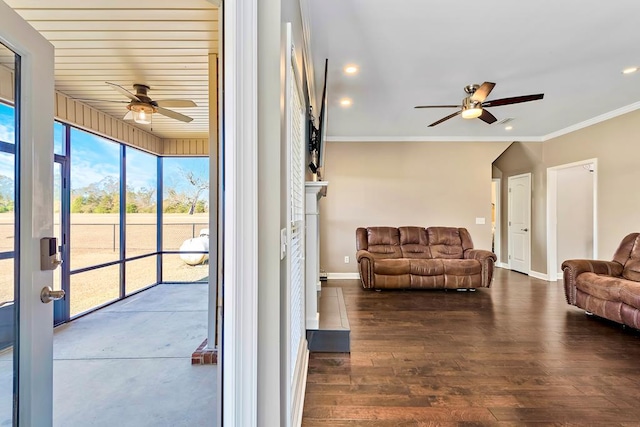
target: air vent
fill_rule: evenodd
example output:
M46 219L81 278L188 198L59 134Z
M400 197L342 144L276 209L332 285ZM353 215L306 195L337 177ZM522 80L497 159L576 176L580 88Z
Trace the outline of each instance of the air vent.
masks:
M500 120L494 123L494 125L502 125L510 122L514 120L514 118L513 117L509 117Z

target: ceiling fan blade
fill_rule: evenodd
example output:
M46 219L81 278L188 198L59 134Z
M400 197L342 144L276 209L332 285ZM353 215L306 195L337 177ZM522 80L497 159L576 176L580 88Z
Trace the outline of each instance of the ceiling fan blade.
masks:
M105 99L85 98L73 98L73 97L69 99L72 99L77 101L86 102L102 102L121 103L127 104L130 102L129 101L109 100Z
M417 109L420 108L460 108L460 105L428 105L424 106L419 106L413 107Z
M483 102L491 92L495 86L495 83L489 82L484 82L474 93L471 97L471 100L479 102Z
M535 94L533 95L519 96L515 97L505 98L483 102L482 107L491 107L507 105L526 102L538 100L543 99L544 94Z
M192 118L177 112L161 107L157 107L157 112L167 117L175 119L181 121L186 122L190 122L194 119Z
M134 94L123 87L114 83L108 82L104 82L120 93L131 100L141 102L141 100Z
M175 99L171 99L169 100L157 100L156 103L159 106L163 107L178 108L182 108L197 107L196 103L191 100Z
M496 117L487 110L483 109L482 113L478 118L483 121L489 124L491 124L497 121Z
M447 116L429 125L428 127L432 127L437 125L458 115L461 114L462 110L459 110L454 113Z

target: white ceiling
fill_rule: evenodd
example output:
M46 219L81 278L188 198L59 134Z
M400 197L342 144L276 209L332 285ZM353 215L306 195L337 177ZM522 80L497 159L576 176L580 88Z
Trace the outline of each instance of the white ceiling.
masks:
M55 72L56 90L74 98L120 101L125 103L89 101L85 103L120 119L127 113L125 97L106 85L106 81L118 84L133 92L132 83L142 83L151 87L149 95L153 100L176 99L192 99L198 106L194 108L170 108L195 119L188 124L154 113L152 125L135 125L163 138L208 138L208 54L218 52L218 11L208 0L91 0L87 1L69 0L4 0L55 46Z
M317 90L321 90L325 57L329 60L328 85L329 107L328 135L333 139L375 139L476 140L538 140L606 115L640 108L640 72L623 76L621 69L631 66L640 66L640 0L595 1L577 0L546 0L526 1L500 0L467 1L433 0L305 0L308 4L312 52ZM498 119L513 118L511 132L499 124L488 125L478 119L466 120L458 116L432 128L426 126L456 109L414 109L415 105L438 104L459 104L465 95L464 86L485 81L498 83L486 100L539 93L546 94L543 100L514 105L488 108ZM346 64L355 64L361 68L356 76L348 76L342 70ZM347 109L337 103L343 97L351 98L354 104Z

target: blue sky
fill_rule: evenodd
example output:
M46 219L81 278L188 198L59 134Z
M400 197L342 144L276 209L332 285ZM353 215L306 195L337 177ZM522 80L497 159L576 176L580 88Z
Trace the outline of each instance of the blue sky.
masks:
M99 181L108 176L119 177L119 144L86 132L72 128L71 137L72 142L71 185L72 189L80 188ZM187 191L189 187L185 180L181 171L193 171L197 177L208 180L208 158L195 158L165 158L163 163L165 189L174 188L179 191ZM156 170L157 166L156 157L136 149L127 148L127 180L129 186L138 189L143 187L152 188L156 186ZM13 107L0 103L0 140L13 143L14 139ZM11 155L0 153L0 174L13 178L13 164ZM60 124L56 124L56 131L53 136L57 139L62 137ZM208 201L208 194L202 194L203 198Z

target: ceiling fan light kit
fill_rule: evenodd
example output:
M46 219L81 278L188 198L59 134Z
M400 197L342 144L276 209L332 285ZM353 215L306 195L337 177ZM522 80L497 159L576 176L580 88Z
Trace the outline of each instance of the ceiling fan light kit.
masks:
M537 94L498 99L490 101L485 101L488 96L495 86L495 83L485 81L482 85L472 84L465 86L464 89L468 96L463 99L461 105L433 105L417 106L414 108L459 108L459 110L437 121L430 124L429 127L435 126L460 114L465 119L469 119L478 118L488 124L495 123L498 119L485 108L533 101L543 99L544 94Z
M480 117L482 113L482 109L481 102L471 100L469 97L463 99L462 104L462 109L461 116L466 119L471 119Z
M157 112L157 108L150 104L146 104L139 102L133 101L127 105L127 109L132 112L133 119L136 123L143 124L151 124L152 116L153 113Z

